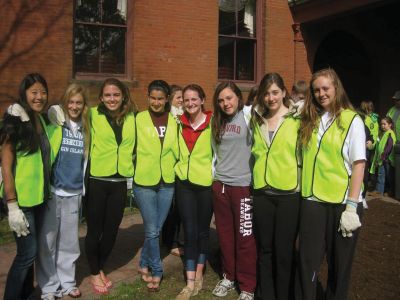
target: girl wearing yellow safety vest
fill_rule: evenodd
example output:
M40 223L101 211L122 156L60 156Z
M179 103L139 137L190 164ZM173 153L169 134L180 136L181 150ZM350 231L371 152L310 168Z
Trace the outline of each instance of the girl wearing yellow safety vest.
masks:
M300 203L299 183L298 134L300 121L289 112L287 91L281 76L276 73L269 73L264 76L260 83L258 93L252 114L252 123L254 135L254 143L252 149L252 153L255 159L253 173L254 197L253 196L255 235L258 246L258 272L259 294L262 299L292 299L291 291L293 291L291 279L293 274L293 255L298 226L298 219Z
M256 270L257 252L253 229L253 210L250 190L252 161L251 156L252 136L250 128L251 106L245 106L240 89L232 82L222 82L216 88L213 99L214 115L212 122L212 129L215 173L212 187L213 193L213 204L216 226L221 252L223 279L218 282L212 293L216 296L223 297L227 295L229 291L235 289L235 281L237 281L240 292L239 300L253 299L256 286Z
M100 90L99 96L100 104L92 108L90 113L91 123L90 165L89 169L90 175L88 187L88 200L86 204L87 222L87 233L85 241L85 248L91 274L91 285L96 294L107 294L112 284L103 271L105 263L114 245L123 214L127 196L127 178L134 176L134 168L132 159L135 141L135 120L134 113L135 105L130 96L129 91L119 79L110 78L105 80Z
M385 117L381 119L381 125L382 133L376 145L375 153L372 162L370 170L371 174L377 173L376 191L382 194L387 191L390 196L394 196L394 166L395 162L393 149L396 142L396 136L393 130L394 124L390 117Z
M3 195L7 202L9 226L14 233L17 246L17 254L8 273L4 296L5 300L28 299L34 291L33 281L34 277L33 266L37 253L37 236L36 231L43 214L43 203L50 199L50 176L51 164L54 158L54 151L49 142L50 131L47 127L41 114L47 103L48 97L48 88L45 80L40 74L34 73L26 76L22 81L19 88L19 99L17 103L10 106L4 116L2 127L0 133L0 142L2 146L2 173L4 184Z
M203 280L203 272L208 252L209 232L209 227L212 215L212 198L211 194L212 174L211 123L210 122L212 114L210 111L204 111L205 94L202 88L196 84L190 84L183 89L184 108L185 112L180 119L181 124L178 135L179 153L179 161L175 166L175 170L177 177L177 200L179 212L183 223L184 233L184 240L185 266L187 278L187 285L175 299L181 300L188 299L192 296L196 296L202 288Z
M147 284L148 290L158 292L163 274L163 269L160 256L159 235L169 211L174 191L175 172L174 167L178 157L177 130L177 122L169 112L168 98L170 91L169 85L164 80L153 80L148 87L148 96L149 106L148 110L139 113L136 117L136 159L133 192L144 222L145 238L139 261L139 273Z
M365 150L366 141L363 121L355 112L348 98L341 82L335 71L331 69L323 69L313 74L310 84L311 94L307 97L301 117L300 136L303 154L302 187L302 202L300 219L299 236L300 273L302 293L302 299L315 299L318 276L322 260L326 254L328 266L328 281L326 293L326 299L346 299L350 281L351 267L360 225L360 218L362 214L362 185L366 155Z
M82 296L75 281L75 264L80 254L78 230L80 205L83 193L83 179L85 155L90 135L87 99L84 87L72 82L67 88L64 94L61 105L51 106L48 112L49 119L59 124L51 141L60 146L52 169L51 184L51 200L47 202L47 208L44 212L42 224L38 232L38 257L36 263L36 278L42 293L42 299L51 299L60 298L67 295L74 298ZM52 113L56 113L55 119Z

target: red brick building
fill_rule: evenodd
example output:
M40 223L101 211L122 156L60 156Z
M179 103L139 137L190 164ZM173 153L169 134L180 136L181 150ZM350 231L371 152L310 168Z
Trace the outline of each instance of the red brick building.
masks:
M340 0L217 0L193 1L189 0L163 1L159 0L0 0L0 91L1 115L6 106L17 97L18 85L25 74L31 72L41 72L49 82L50 102L58 102L67 84L76 80L89 88L91 103L96 103L99 87L103 79L111 76L119 78L129 86L134 99L142 110L146 107L146 87L151 80L163 79L170 83L184 85L194 82L204 87L210 103L214 89L220 80L234 79L245 93L262 78L266 72L279 72L284 78L289 89L295 80L310 78L311 71L329 65L335 68L342 77L346 88L354 102L370 97L377 105L379 111L384 111L391 105L390 99L395 89L400 89L400 29L396 14L400 7L397 1L357 0L352 1Z

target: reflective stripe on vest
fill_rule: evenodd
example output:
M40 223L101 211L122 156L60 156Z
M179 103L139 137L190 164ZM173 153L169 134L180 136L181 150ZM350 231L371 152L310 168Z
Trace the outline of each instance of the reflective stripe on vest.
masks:
M133 160L133 152L135 141L135 118L133 113L128 113L125 117L122 129L122 140L120 145L117 144L114 132L104 114L99 114L96 106L91 109L91 153L90 174L93 176L97 176L101 177L113 175L117 173L125 177L132 177L134 173Z
M145 186L153 186L158 184L162 178L165 183L173 183L175 180L175 175L174 166L178 157L177 123L171 114L168 114L168 119L167 128L165 132L164 140L162 145L157 131L151 118L149 111L145 111L138 114L136 118L137 137L135 174L134 179L135 183Z
M40 146L36 152L29 154L19 151L16 153L15 172L14 178L15 182L15 188L19 206L24 207L32 207L43 203L44 199L44 169ZM40 121L50 143L50 166L54 162L56 155L54 151L58 151L59 145L57 146L57 139L50 140L49 136L57 131L56 127L52 125L47 126L41 116L39 116Z
M267 146L259 125L255 124L254 137L254 143L252 149L252 153L255 159L253 173L254 189L264 188L265 186L284 191L291 191L296 189L298 185L298 172L297 149L297 139L300 121L291 117L287 117L279 127L269 147Z
M182 131L181 127L178 135L179 153L179 160L175 166L175 171L180 180L187 180L192 183L203 186L211 186L212 182L212 159L211 136L211 123L204 129L198 138L191 153L189 151L182 135Z
M318 145L318 126L313 132L307 147L303 148L302 194L303 198L314 197L321 201L333 203L340 203L344 200L350 181L350 177L346 168L342 152L345 140L347 136L350 126L357 114L350 110L343 110L340 115L340 129L335 119L321 137L320 144Z
M395 121L394 117L397 109L400 110L400 108L397 108L394 106L388 111L387 116L388 116L393 120L394 124L394 130L396 137L397 140L400 140L400 116L399 114Z

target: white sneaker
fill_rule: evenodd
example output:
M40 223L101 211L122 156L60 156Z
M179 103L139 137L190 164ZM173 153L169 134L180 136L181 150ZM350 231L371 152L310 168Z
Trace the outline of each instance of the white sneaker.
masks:
M239 296L238 300L253 300L254 298L254 294L252 293L246 292L244 291L243 290Z
M363 204L363 208L366 209L368 209L368 205L365 198L362 199Z
M222 297L226 296L228 292L234 289L235 289L235 285L234 281L231 281L227 279L225 273L223 276L223 279L218 282L213 291L212 294L218 297Z

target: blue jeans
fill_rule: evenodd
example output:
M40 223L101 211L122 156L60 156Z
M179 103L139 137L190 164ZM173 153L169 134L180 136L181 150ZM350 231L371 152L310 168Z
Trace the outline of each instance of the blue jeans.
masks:
M388 161L383 161L381 166L378 167L377 180L376 185L376 189L379 193L384 194L382 193L387 192L391 195L394 194L394 168L392 167Z
M21 208L29 224L29 228L30 233L26 236L17 237L14 231L14 237L16 242L17 248L16 256L8 273L4 295L4 299L7 300L28 299L34 290L33 281L34 277L33 266L37 252L37 236L36 231L37 221L40 220L42 205L29 208Z
M152 276L161 278L163 273L163 269L160 256L159 237L162 226L168 214L174 192L174 185L160 184L154 187L148 187L133 185L133 191L136 202L139 208L144 221L145 237L139 264L140 268L150 268L152 272Z

